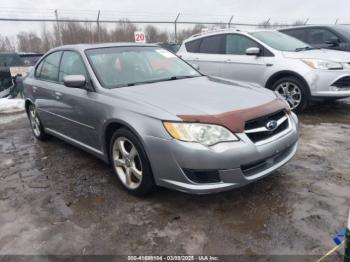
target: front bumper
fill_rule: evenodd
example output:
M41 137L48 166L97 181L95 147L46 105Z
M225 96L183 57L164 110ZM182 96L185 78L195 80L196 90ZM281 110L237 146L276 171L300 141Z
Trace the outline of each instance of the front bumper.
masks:
M306 77L306 81L307 81L310 88L311 95L312 97L327 98L341 98L350 96L350 84L347 88L346 86L340 87L336 85L337 81L344 78L350 77L350 69L344 70L314 70L309 73Z
M297 117L289 115L290 127L284 132L268 139L268 140L254 144L245 133L236 134L241 140L237 142L222 143L209 147L196 143L183 142L172 139L164 139L153 137L146 137L144 141L151 165L156 184L162 186L189 193L202 194L212 193L240 187L269 175L275 170L285 164L295 155L297 148L298 131L297 130ZM217 171L220 178L220 182L210 183L197 183L190 179L185 174L184 170L198 170Z

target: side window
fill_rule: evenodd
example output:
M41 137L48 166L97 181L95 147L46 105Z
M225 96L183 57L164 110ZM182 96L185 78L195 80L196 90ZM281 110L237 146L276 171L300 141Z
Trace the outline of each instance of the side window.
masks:
M256 42L245 36L237 34L227 34L226 37L225 53L227 54L244 55L246 54L246 49L253 47L259 47L259 46Z
M37 72L39 73L38 78L45 80L54 81L58 82L59 61L60 63L61 53L63 52L56 52L47 56L43 61L41 67L41 63L37 68ZM39 67L42 70L38 71Z
M312 29L307 29L308 41L309 44L323 44L328 40L335 37L338 38L335 34L328 30L323 28L314 28Z
M199 52L199 48L201 41L201 39L196 39L198 40L195 40L185 43L186 50L189 52L193 53L197 53Z
M306 34L305 35L305 30L301 29L297 29L295 30L291 30L281 31L281 32L293 37L294 37L302 41L307 43Z
M87 77L87 73L83 62L79 54L73 51L64 51L61 62L59 74L59 82L63 82L63 80L64 76L69 75L81 75L85 76L86 79Z
M223 49L224 41L224 35L215 35L213 36L209 36L204 38L203 37L199 48L199 52L201 53L214 54L223 54L224 52L224 47Z
M37 67L35 73L35 77L40 78L40 74L44 63L45 62L45 58L44 61L43 59Z

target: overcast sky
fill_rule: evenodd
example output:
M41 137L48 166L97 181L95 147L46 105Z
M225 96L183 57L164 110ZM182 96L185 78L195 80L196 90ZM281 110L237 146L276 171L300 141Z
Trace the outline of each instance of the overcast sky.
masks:
M296 20L305 20L310 17L310 23L333 23L338 17L340 23L350 23L350 0L339 0L335 1L325 0L212 0L98 0L25 0L0 0L0 17L18 17L22 16L31 17L54 17L54 9L58 9L59 16L69 16L75 18L92 18L97 16L97 10L101 10L101 19L118 19L124 17L136 20L170 20L175 18L178 12L182 13L180 20L211 21L228 21L231 14L235 16L233 22L261 22L268 18L273 22L292 22ZM14 35L20 31L33 31L40 32L43 23L31 22L0 22L0 35Z

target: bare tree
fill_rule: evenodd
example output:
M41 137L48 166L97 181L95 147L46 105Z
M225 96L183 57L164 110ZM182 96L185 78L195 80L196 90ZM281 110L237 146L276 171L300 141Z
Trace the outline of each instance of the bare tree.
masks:
M21 32L17 34L17 49L22 52L41 52L41 48L42 40L33 32L28 32L30 33L25 32Z
M181 42L187 38L195 34L197 34L201 32L202 28L204 28L205 27L201 24L196 24L195 26L189 29L184 29L179 32L178 31L177 40L179 42Z
M158 30L155 26L151 25L149 25L145 28L146 42L152 43L161 42L167 42L169 38L169 36L167 32Z
M133 42L134 40L134 32L138 30L138 28L133 24L128 22L128 20L120 20L119 22L114 29L111 30L109 35L110 35L109 41L114 42Z
M15 46L12 42L8 37L4 37L0 35L0 51L5 51L10 52L11 50L11 52L15 51Z

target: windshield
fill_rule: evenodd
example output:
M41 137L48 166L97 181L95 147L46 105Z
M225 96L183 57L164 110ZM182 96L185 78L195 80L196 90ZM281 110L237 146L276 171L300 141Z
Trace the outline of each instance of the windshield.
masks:
M262 31L258 32L254 32L250 34L267 45L277 50L282 51L298 51L304 49L311 49L311 46L295 38L285 34L275 31Z
M346 38L350 39L350 26L348 25L342 25L340 26L335 26L334 29L335 29L345 36Z
M202 75L186 63L170 52L164 49L157 47L137 47L122 47L100 48L87 50L86 54L93 69L98 79L103 87L110 88L135 85L137 84L148 83L186 78L201 76Z

